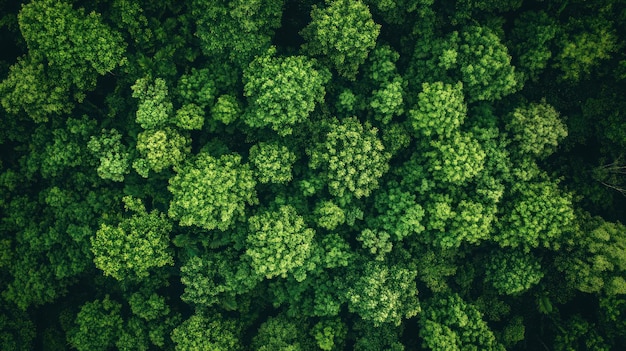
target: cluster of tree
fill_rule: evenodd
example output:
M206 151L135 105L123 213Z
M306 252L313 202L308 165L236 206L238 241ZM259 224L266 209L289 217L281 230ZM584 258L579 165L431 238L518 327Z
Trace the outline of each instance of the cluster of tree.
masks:
M619 350L626 340L626 203L626 0L574 0L559 2L536 0L195 0L191 1L103 0L0 0L0 204L0 349L5 350L361 350Z

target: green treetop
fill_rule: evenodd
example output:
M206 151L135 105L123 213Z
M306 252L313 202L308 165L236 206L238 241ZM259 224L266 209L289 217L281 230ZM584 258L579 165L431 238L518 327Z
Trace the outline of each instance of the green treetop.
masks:
M363 125L354 117L344 119L342 122L335 121L330 126L324 141L313 148L309 165L314 169L321 168L326 179L330 193L335 196L340 197L351 194L358 198L370 195L371 191L379 187L379 180L389 167L388 163L390 156L384 149L382 142L377 138L377 129L370 127L369 123Z
M19 58L17 63L10 67L9 74L0 84L0 101L3 107L8 113L17 114L23 110L34 122L47 122L50 115L66 113L70 112L72 104L68 101L69 97L68 88L63 86L57 86L58 80L50 75L44 68L44 64L38 62L31 57Z
M169 234L172 228L171 224L164 214L153 211L149 213L144 211L134 214L129 218L123 219L116 227L103 223L91 241L94 255L94 263L108 275L120 280L129 279L141 279L147 277L153 269L173 264L173 259L169 243Z
M569 23L563 25L569 27L570 31L563 31L559 45L560 49L559 53L555 58L555 67L559 68L562 72L561 78L565 80L576 81L589 77L590 73L605 61L611 58L621 45L617 36L609 21L602 20L600 16L591 20L580 20L577 18L571 18Z
M479 142L475 139L471 133L455 132L449 140L436 140L429 143L432 149L424 153L428 161L427 166L435 181L456 184L463 184L470 180L480 173L483 169L486 155Z
M255 56L267 49L270 45L275 28L279 27L284 0L239 0L231 1L221 0L217 1L211 0L193 0L191 12L196 24L196 35L199 39L202 52L208 57L216 56L228 60L241 67L245 67Z
M285 350L283 351L303 351L307 349L307 340L303 340L303 334L304 330L303 326L288 318L283 314L273 317L271 317L260 326L257 333L252 340L251 350L258 351Z
M123 56L125 50L121 35L113 30L103 23L100 15L95 12L85 14L83 9L76 10L68 3L49 0L40 0L31 2L23 7L18 17L22 33L28 45L30 54L40 58L45 58L50 66L61 68L67 73L75 74L71 82L80 86L79 80L90 77L88 70L92 70L101 75L111 71L123 62Z
M573 248L569 248L560 255L556 263L559 270L564 272L567 282L574 288L586 293L595 293L602 292L607 295L621 295L626 294L626 280L623 275L626 270L626 226L620 223L607 222L597 217L588 219L581 226L581 230L576 232L573 243Z
M268 279L279 276L286 277L288 273L294 274L294 270L304 265L311 254L313 237L315 233L313 229L307 228L302 217L298 215L295 209L291 205L282 206L276 211L263 212L249 218L249 228L250 232L247 239L247 246L246 255L252 259L252 265L257 274ZM301 280L300 275L295 278Z
M173 330L171 337L176 345L175 350L180 351L211 350L237 351L242 349L241 342L241 327L236 321L223 317L218 313L210 314L197 312Z
M476 307L464 301L456 294L451 295L435 296L425 304L425 308L419 319L420 335L423 341L423 346L435 351L454 350L491 350L504 351L504 347L497 342L495 336L483 319L482 315Z
M375 119L380 120L385 124L389 123L393 117L400 115L404 112L403 86L403 82L401 78L397 77L392 81L385 84L379 89L373 92L370 102L370 106L373 110Z
M515 20L514 27L512 31L513 42L510 46L519 63L518 68L525 74L525 78L529 78L536 81L543 70L547 67L549 59L553 56L549 44L555 38L557 31L557 25L554 19L550 17L544 12L533 12L529 11L522 14Z
M325 91L324 86L329 79L328 75L315 69L312 60L304 56L274 57L275 49L271 48L267 54L257 57L244 72L244 94L248 99L250 105L249 110L244 116L245 123L252 127L270 127L280 135L284 136L292 133L292 126L305 120L314 109L317 103L323 102Z
M136 116L136 121L143 129L152 129L160 127L164 125L168 122L173 111L173 106L168 96L168 88L164 79L156 78L152 84L148 78L139 78L131 88L133 92L132 96L140 100Z
M372 225L381 229L389 233L394 241L399 241L412 235L421 233L425 229L422 220L425 213L423 207L416 202L415 195L402 190L397 183L393 182L387 185L387 190L376 194L374 206L379 215L368 220Z
M256 177L260 183L286 183L292 180L292 168L296 158L295 154L286 147L277 143L271 143L261 142L252 146L250 150L250 161L254 168Z
M544 275L543 271L538 259L532 254L523 252L519 250L509 251L511 250L501 250L490 256L486 263L485 281L495 288L499 294L508 295L517 295L529 289L533 286L540 282Z
M89 149L95 157L99 159L99 164L97 170L99 176L103 179L108 179L119 182L124 180L125 175L129 173L130 163L130 154L127 147L122 144L122 135L117 129L105 130L103 129L100 135L96 136L92 136L88 144Z
M185 130L201 130L204 124L204 113L203 109L199 106L193 103L189 103L184 105L176 111L173 121L174 124L178 127Z
M520 184L513 187L513 198L504 208L504 215L499 222L500 227L494 234L493 238L503 247L521 247L526 249L540 247L557 249L561 246L560 239L563 234L573 229L575 216L572 206L572 195L561 190L556 183L547 181L543 182L534 181L524 184Z
M9 78L0 85L0 91L5 93L1 103L8 111L14 113L24 109L36 122L45 122L50 114L67 111L65 99L71 94L77 101L83 101L86 91L92 90L95 86L98 75L103 75L113 70L124 62L125 47L121 35L104 24L99 14L92 12L86 15L84 9L74 10L72 5L63 1L39 0L24 5L18 15L19 26L29 50L28 58L23 59L11 72ZM35 78L31 83L39 89L23 86L24 79ZM40 81L45 85L40 87Z
M186 287L180 299L195 306L210 307L217 304L227 310L232 310L240 307L238 297L251 291L261 279L250 265L250 260L233 249L227 249L220 252L213 252L200 256L192 256L181 268L181 281Z
M517 149L524 154L529 154L534 157L545 158L555 151L558 144L561 140L567 136L567 127L561 120L557 111L551 106L544 101L540 103L531 103L525 106L516 108L509 116L509 121L506 127L512 135L512 139L516 142Z
M400 325L403 319L412 317L418 314L421 310L420 304L417 298L418 291L415 283L417 272L414 268L401 265L387 265L379 262L367 261L358 272L354 272L356 280L351 285L348 292L348 306L350 311L357 313L364 319L373 322L376 326L386 323Z
M495 33L486 27L472 26L460 33L459 59L461 78L467 93L469 102L485 100L490 101L497 100L518 90L518 83L514 67L511 64L511 58L506 47Z
M150 169L158 173L170 167L179 165L191 150L190 144L191 140L174 129L166 126L165 128L156 130L147 130L139 133L136 147L141 157L136 159L133 163L133 167L142 177L147 177Z
M108 295L103 299L85 303L80 309L75 319L74 324L68 334L68 343L80 351L105 351L113 347L118 339L123 327L123 321L121 315L121 304L117 301L110 299Z
M417 104L414 109L409 111L409 118L415 131L422 135L427 136L435 135L443 137L450 138L463 122L466 116L467 110L464 100L463 90L463 86L460 82L455 85L445 84L441 82L433 83L422 83L422 90L419 94Z
M322 8L315 6L311 12L312 21L301 33L307 41L303 48L305 52L323 57L342 76L354 80L360 65L364 63L370 50L374 48L380 31L380 26L374 22L368 7L360 1L346 0L327 1L326 7Z
M316 222L319 227L329 230L333 230L338 226L345 223L346 217L345 212L336 204L332 201L326 200L317 204L313 214L316 216Z
M176 96L182 105L194 104L203 109L212 104L216 94L217 89L215 80L217 80L219 72L212 71L206 68L200 69L192 68L188 73L181 75L178 80L176 88L174 91ZM163 89L168 89L164 85L165 81L159 82L158 77L153 87L153 90L159 89L163 92L159 93L163 97L168 93ZM143 100L147 93L145 85L134 94L140 94L140 100ZM146 84L145 81L141 81L141 84ZM228 77L221 77L227 79L228 81Z
M246 204L253 204L257 202L255 188L256 183L253 178L253 173L247 164L241 164L241 156L234 154L222 155L218 159L204 152L197 155L195 159L176 169L177 174L170 179L168 188L173 196L169 210L169 217L179 221L180 226L188 226L195 225L210 230L216 228L223 231L227 229L243 216Z

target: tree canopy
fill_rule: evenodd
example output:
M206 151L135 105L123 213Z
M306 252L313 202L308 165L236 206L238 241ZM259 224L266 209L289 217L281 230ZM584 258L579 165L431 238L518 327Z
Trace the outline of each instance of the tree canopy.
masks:
M622 350L626 338L626 0L539 1L535 0L162 0L25 0L0 2L0 330L0 350L236 350L372 350Z

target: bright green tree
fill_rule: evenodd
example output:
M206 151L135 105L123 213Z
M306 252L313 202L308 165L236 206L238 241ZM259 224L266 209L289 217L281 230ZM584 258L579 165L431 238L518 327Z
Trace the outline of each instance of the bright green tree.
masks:
M286 351L301 351L306 350L307 342L302 337L305 330L300 323L297 324L295 320L292 320L281 314L275 317L271 317L260 326L257 333L252 340L251 349L257 351L283 350Z
M371 261L365 261L358 272L353 272L355 280L351 285L348 292L348 307L350 311L359 314L363 319L373 322L375 326L388 323L400 325L404 319L417 315L421 310L420 304L417 298L418 291L415 283L417 272L414 268L398 264L389 266L383 263Z
M173 330L171 337L176 345L176 351L215 350L234 351L242 349L241 340L241 326L234 320L223 317L218 313L209 314L197 312Z
M196 25L196 35L199 39L202 52L208 57L216 56L230 61L241 67L245 67L255 56L261 54L270 46L274 31L280 24L284 0L240 0L230 1L222 0L218 1L194 0L191 6L191 13Z
M529 154L536 157L545 158L555 151L558 143L568 135L567 128L565 124L561 120L557 111L551 106L544 101L540 103L531 103L525 106L518 107L510 114L506 128L512 134L512 138L516 143L517 149L524 154Z
M329 230L333 230L338 226L346 222L345 213L337 204L336 205L333 201L327 200L318 203L314 211L316 218L317 225L322 228Z
M153 129L164 126L169 120L173 112L173 106L168 96L169 95L168 88L164 79L160 78L156 78L152 83L149 78L145 77L137 80L131 88L133 97L138 99L139 103L136 115L136 121L143 129Z
M122 134L116 129L107 130L103 129L100 135L96 136L92 136L88 144L89 149L95 157L99 159L99 164L97 170L99 176L103 179L107 179L123 183L125 175L130 172L130 154L128 148L122 144Z
M203 109L199 106L193 103L189 103L184 105L176 111L173 121L176 126L182 129L187 130L201 130L204 124L204 118L205 118Z
M317 345L321 350L328 351L343 349L342 347L345 343L345 339L347 335L347 329L344 323L339 319L324 319L319 322L311 329L310 334L314 337L317 342Z
M607 222L597 217L589 219L582 224L580 230L576 232L573 242L574 247L569 247L557 258L556 267L563 272L568 283L574 288L586 293L597 293L602 292L607 295L617 295L626 294L626 280L623 275L626 270L626 226L620 223Z
M248 99L251 108L244 116L244 122L251 127L270 127L280 135L284 136L292 133L292 126L305 121L318 103L324 102L325 90L324 86L329 78L327 74L314 68L313 61L304 56L274 57L276 51L273 47L266 55L258 56L248 67L244 72L244 94Z
M213 120L218 121L224 124L228 125L233 122L240 117L241 111L242 110L239 102L234 96L230 95L221 95L217 100L211 111L211 116Z
M468 97L468 102L483 101L481 100L492 101L497 100L518 90L519 86L518 79L514 68L511 64L511 58L506 47L495 33L487 27L475 26L470 26L460 33L460 40L458 60L460 67L461 78Z
M475 139L471 133L456 132L448 140L436 140L430 142L431 150L427 151L425 155L428 161L427 168L432 175L434 180L436 181L460 185L467 182L473 178L483 170L486 155L479 142Z
M19 58L16 64L10 66L9 75L0 84L0 101L4 109L11 114L17 114L23 111L35 122L46 122L50 115L56 115L71 112L72 106L69 100L69 92L67 87L57 85L57 79L45 71L43 63L38 62L32 57Z
M365 250L374 257L375 260L379 261L383 261L387 253L391 252L393 245L390 240L390 236L387 232L383 231L373 230L366 228L357 236L357 241L361 242L362 245Z
M437 295L425 303L424 310L419 319L420 335L423 341L423 346L435 351L452 350L493 350L504 351L504 347L497 342L493 333L488 326L479 310L474 306L466 302L456 294L450 295Z
M191 161L182 166L177 168L177 174L169 180L169 190L173 196L169 209L169 217L179 221L180 226L189 226L194 225L210 230L216 228L223 231L230 227L243 216L246 204L253 204L257 202L255 188L256 183L253 177L253 173L247 164L241 164L241 156L234 154L222 155L218 159L204 152L199 154Z
M276 211L269 211L260 213L249 218L249 233L247 239L247 246L246 255L252 259L252 266L257 274L268 279L276 277L286 277L288 273L293 274L297 268L303 266L311 254L314 230L307 227L302 218L291 205L282 206ZM300 281L303 277L297 276Z
M249 260L240 258L241 254L231 249L219 252L213 252L200 256L192 256L181 268L181 281L185 286L184 292L181 296L182 300L192 305L209 307L217 304L228 310L238 308L238 301L237 296L250 292L260 280L251 266Z
M424 210L416 201L416 196L401 189L397 183L393 182L387 185L387 190L376 194L374 206L378 212L378 216L372 217L370 221L373 226L380 228L390 234L394 241L400 241L409 236L421 233L425 229L423 224Z
M254 168L256 177L260 183L286 183L292 180L292 167L296 160L296 155L285 146L277 143L261 142L250 147L250 161Z
M417 105L408 112L409 119L413 128L418 134L426 136L438 136L447 138L451 138L463 122L466 116L467 108L464 102L463 86L460 82L455 85L445 84L441 82L433 83L422 83L422 91L418 96Z
M372 127L367 122L364 126L354 116L340 122L336 121L331 124L323 142L312 149L309 165L312 169L321 168L322 173L327 180L328 188L331 194L338 197L351 194L358 198L369 196L371 192L379 186L379 180L389 168L388 162L391 156L384 150L382 142L377 138L377 129Z
M3 94L2 105L8 112L15 113L24 110L35 122L46 122L50 115L67 112L71 109L67 99L71 97L80 102L85 98L85 92L95 89L97 77L109 73L124 63L125 45L120 34L104 23L100 15L94 12L86 14L83 8L75 10L71 4L64 1L40 0L30 2L22 7L18 16L19 27L28 48L28 55L17 63L11 71L9 77L0 84L0 90Z
M183 106L190 104L194 104L203 109L212 104L217 92L217 72L214 72L207 68L198 69L193 67L188 73L181 75L178 80L177 85L174 91L175 95ZM153 89L160 88L162 91L167 88L160 81L165 82L161 79L156 79ZM145 86L141 86L142 90L145 91ZM145 85L145 78L141 82ZM221 77L227 80L229 77ZM145 92L140 93L145 95Z
M392 81L383 85L380 89L374 91L370 102L370 106L374 113L375 119L380 120L385 124L389 123L393 117L400 115L404 112L403 85L402 79L398 77Z
M191 150L191 140L174 129L169 127L161 129L144 131L138 134L136 149L142 157L136 159L133 163L133 167L142 177L147 178L150 170L158 173L173 166L179 165Z
M512 190L514 195L513 199L503 209L504 216L500 220L498 229L494 234L493 238L502 247L520 247L526 249L540 247L558 249L561 245L561 239L564 234L574 229L575 214L572 205L572 195L561 190L556 183L550 181L540 182L534 181L524 184L515 185Z
M132 279L140 279L148 277L154 269L173 264L173 259L169 243L169 234L173 226L165 215L155 210L149 213L142 211L124 219L116 225L103 224L92 239L92 250L94 254L94 262L104 273L119 280Z

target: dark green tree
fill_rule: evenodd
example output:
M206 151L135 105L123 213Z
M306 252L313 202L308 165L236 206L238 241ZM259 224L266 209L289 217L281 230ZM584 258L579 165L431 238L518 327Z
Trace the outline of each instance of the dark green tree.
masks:
M361 64L365 62L370 50L374 48L380 31L380 26L374 22L368 7L360 1L338 0L326 2L326 7L321 8L314 6L311 12L311 22L301 33L307 41L303 47L304 51L312 55L321 57L331 65L337 72L341 76L354 80Z
M109 73L125 62L125 46L121 35L103 22L100 15L94 12L86 14L84 9L74 9L71 4L62 1L38 0L23 6L18 15L20 30L28 47L28 55L17 64L7 79L0 84L0 89L3 93L2 106L11 113L25 111L35 122L45 122L51 114L60 114L71 110L67 99L72 98L80 102L84 100L86 91L94 90L98 76ZM40 87L39 81L45 84ZM28 88L29 83L34 85Z
M79 350L100 350L105 351L114 346L119 337L123 327L123 321L121 315L122 304L112 299L107 295L104 299L85 303L80 309L75 319L74 324L68 334L68 341L70 345Z

